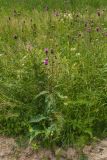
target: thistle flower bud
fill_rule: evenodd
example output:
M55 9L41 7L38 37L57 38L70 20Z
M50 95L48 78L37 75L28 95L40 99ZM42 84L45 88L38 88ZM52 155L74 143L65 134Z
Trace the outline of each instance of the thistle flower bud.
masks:
M48 59L47 57L44 61L44 64L47 65L48 65Z
M98 9L97 14L100 18L101 14L101 13Z
M100 28L98 26L96 29L97 32L100 32Z
M51 48L51 52L53 55L54 52L53 48Z
M44 51L47 55L49 50L48 49L48 48L45 48Z

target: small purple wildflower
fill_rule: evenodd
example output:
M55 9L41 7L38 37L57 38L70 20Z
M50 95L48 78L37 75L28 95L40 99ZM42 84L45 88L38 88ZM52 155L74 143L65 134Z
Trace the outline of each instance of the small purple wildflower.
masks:
M44 61L44 64L47 65L48 65L48 59L47 57Z
M48 48L45 48L44 51L47 55L49 50Z

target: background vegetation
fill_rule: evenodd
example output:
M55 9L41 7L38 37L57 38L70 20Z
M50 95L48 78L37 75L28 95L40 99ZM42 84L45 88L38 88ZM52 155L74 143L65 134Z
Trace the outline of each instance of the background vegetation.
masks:
M107 1L105 0L74 0L76 1L70 0L66 1L62 0L54 1L56 0L24 0L18 1L14 0L0 0L0 17L1 21L0 28L0 134L12 136L27 136L31 141L36 139L36 143L41 143L46 146L58 145L62 146L71 145L81 146L92 141L93 140L107 136L107 42Z

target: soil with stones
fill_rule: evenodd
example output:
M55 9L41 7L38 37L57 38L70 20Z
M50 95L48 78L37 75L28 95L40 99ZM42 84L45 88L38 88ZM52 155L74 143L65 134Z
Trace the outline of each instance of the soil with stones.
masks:
M19 147L18 146L13 138L1 137L0 138L0 160L78 160L80 159L79 156L78 152L74 149L73 148L69 148L65 150L61 149L62 148L57 148L53 151L46 149L41 149L36 151L32 149L32 147L23 148ZM93 146L92 145L88 146L85 146L83 150L83 154L87 156L88 157L87 160L107 160L107 139L106 139L102 141Z

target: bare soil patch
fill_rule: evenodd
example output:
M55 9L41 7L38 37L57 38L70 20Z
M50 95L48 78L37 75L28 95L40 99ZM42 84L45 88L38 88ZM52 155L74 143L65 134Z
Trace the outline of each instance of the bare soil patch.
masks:
M78 152L74 149L73 148L69 148L65 150L64 150L60 148L56 148L55 151L53 151L46 149L36 150L38 151L33 150L32 147L23 148L19 147L13 138L4 137L0 137L0 160L79 160ZM85 146L83 150L83 153L88 156L88 160L107 160L107 139L105 139L93 146Z

